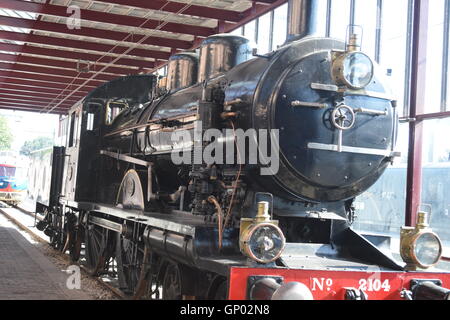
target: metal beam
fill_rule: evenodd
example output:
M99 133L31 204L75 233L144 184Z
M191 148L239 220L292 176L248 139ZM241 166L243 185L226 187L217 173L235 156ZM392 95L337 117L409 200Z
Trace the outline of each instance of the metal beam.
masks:
M0 97L0 103L6 105L4 104L15 106L31 106L29 105L35 106L44 107L48 106L48 103L32 102L27 103L26 101L22 102L19 101ZM63 107L65 107L69 108L73 105L60 104L62 105L58 106L59 109L67 109Z
M82 20L102 23L106 23L131 27L138 27L144 29L148 29L152 30L157 28L161 23L161 21L149 19L122 15L103 12L84 9L80 9L80 15ZM23 1L15 0L2 0L0 3L0 8L22 11L26 12L65 18L69 18L67 11L67 7L64 6ZM168 23L159 29L161 30L170 32L198 36L208 36L215 33L214 29L192 25L177 23Z
M13 110L30 112L34 112L39 113L42 109L42 107L38 106L31 106L33 105L27 106L20 106L1 103L0 104L0 109ZM57 108L53 110L49 113L56 114L67 114L68 110L68 109L61 108Z
M114 60L114 57L108 56L101 57L102 55L73 51L53 49L44 48L35 46L24 46L12 44L0 43L0 51L13 52L37 55L47 57L45 58L51 57L64 58L68 59L89 61L91 62L108 63ZM137 59L120 59L114 63L117 65L121 65L138 67L148 69L154 67L154 62Z
M115 31L86 27L79 29L71 29L67 28L66 24L41 21L30 20L4 16L0 16L0 25L27 29L31 30L42 31L57 33L64 35L66 34L76 36L88 37L94 40L97 39L102 39L127 42L132 43L138 43L157 46L184 49L188 49L192 47L192 42L188 41L154 36L148 37L141 42L144 37L144 35Z
M262 1L254 2L252 8L247 10L242 13L242 19L237 23L233 24L224 22L223 27L224 27L223 32L227 33L232 31L253 20L282 5L289 0L275 0L268 2ZM268 4L262 4L257 2L263 2Z
M12 63L0 62L0 69L16 71L20 71L39 74L54 76L70 78L71 79L78 77L78 79L88 79L92 74L91 72L87 73L80 73L76 71L72 71L64 69L45 67L27 65L19 64ZM94 81L101 83L100 81L110 81L118 77L114 75L102 74L97 74Z
M152 10L160 10L160 11L176 13L184 8L185 4L177 2L157 0L148 1L136 0L93 0L96 2L100 2L104 3L121 5ZM230 21L237 22L241 19L241 13L234 11L224 9L220 9L209 7L202 6L198 5L192 5L182 13L188 15L214 19Z
M56 96L47 96L38 92L19 92L17 91L0 88L0 96L1 96L13 99L21 99L34 101L32 100L39 101L46 102L44 101L50 102L56 99L58 97ZM83 97L79 98L72 97L66 100L67 101L71 103L74 103L80 100ZM65 96L63 96L62 94L60 99Z
M448 0L445 2L444 17L444 21L443 44L443 53L442 76L441 99L441 112L445 112L445 111L449 110L450 104L449 100L450 98L450 94L448 85L450 80L450 72L449 74L450 67L449 63L450 59L450 36L449 38L450 30L450 1Z
M77 70L77 62L61 60L42 58L33 56L29 56L13 54L0 53L0 61L17 63L22 64L27 64L39 66L46 66L65 69L73 70ZM119 75L128 75L137 73L138 69L133 69L118 67L109 67L101 73L111 73ZM100 70L104 66L97 64L91 64L89 68L91 72L96 72Z
M3 82L0 78L0 90L7 90L12 93L19 94L30 94L34 96L46 97L50 97L52 98L58 96L61 92L61 90L51 88L51 89L43 87L23 86ZM72 97L79 99L83 98L86 95L74 94Z
M4 104L12 106L23 107L27 107L31 106L40 108L41 110L46 108L49 104L48 102L42 103L44 102L39 101L25 100L19 100L5 99L1 97L0 98L0 104ZM75 103L71 105L59 105L57 109L64 110L69 110ZM56 101L51 104L51 106L55 106L58 102Z
M38 35L7 31L0 31L0 39L45 45L55 46L61 49L60 47L66 48L88 50L101 52L102 54L107 53L118 55L125 53L130 48L125 46L114 46L95 42L75 40L59 37L44 36ZM163 60L167 60L170 56L170 52L142 49L132 49L123 58L133 58L129 56L136 56L146 58L151 58Z
M6 71L0 71L0 87L4 84L10 84L28 88L35 88L40 90L44 89L50 91L55 91L60 92L67 87L67 84L62 83L50 82L46 82L41 80L37 80L19 77L14 73ZM80 93L89 92L96 88L95 86L86 85L78 91ZM73 86L69 86L70 90L75 86L71 85Z
M51 99L46 101L44 100L39 100L43 98L33 98L21 96L16 97L12 97L7 95L2 95L4 94L0 93L0 100L18 103L20 104L25 103L33 103L39 105L48 105L51 101L55 100L53 104L59 103L57 102L62 99L61 98L57 99ZM70 107L74 105L78 100L73 101L72 99L73 102L69 102L63 101L65 102L60 105L63 106Z
M417 115L416 118L417 121L434 120L441 119L450 118L450 111L445 111L447 112L431 113L421 115Z
M271 4L277 1L275 0L252 0L252 2L256 3L260 3Z
M44 82L60 84L65 84L66 86L70 84L77 86L83 84L86 79L77 79L72 81L70 78L48 75L44 74L28 73L18 71L11 69L7 69L1 70L0 68L0 77L10 77L28 80L34 80L40 82ZM93 86L91 87L95 88L104 83L104 81L92 80L86 85Z
M416 0L414 3L413 14L414 18L413 29L412 54L412 71L410 101L410 111L409 118L416 119L417 115L423 114L426 102L425 96L426 80L427 38L428 28L429 0ZM409 149L407 181L406 217L405 222L407 226L416 226L417 214L421 204L422 170L423 125L423 121L411 121L409 131Z
M218 32L220 28L220 32L227 33L231 32L247 23L252 21L256 19L270 11L286 3L289 0L277 0L271 1L254 1L253 7L247 10L242 13L242 19L237 23L228 23L222 20L216 31ZM201 44L204 39L199 37L196 37L193 43L192 49L198 48ZM156 61L155 66L152 70L152 72L166 65L167 63L163 61ZM261 4L257 2L263 2L267 4Z

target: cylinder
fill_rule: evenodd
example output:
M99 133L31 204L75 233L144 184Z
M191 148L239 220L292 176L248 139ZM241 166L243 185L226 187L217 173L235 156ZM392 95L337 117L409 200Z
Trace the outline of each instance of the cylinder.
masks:
M274 278L264 278L257 281L250 287L249 296L250 300L257 300L262 301L273 300L286 301L290 300L303 301L310 301L314 300L312 293L308 287L302 283L296 282L292 282L281 284L277 282Z
M211 36L204 40L200 48L200 62L198 80L200 82L206 81L214 78L230 70L234 67L252 58L253 56L253 47L251 43L247 38L240 36L228 34L220 34Z
M427 281L417 284L413 290L413 300L450 300L450 290L437 285L432 282L425 282Z
M168 71L166 89L172 91L186 87L196 84L198 76L198 55L194 53L186 52L174 55L169 59L168 66Z
M271 300L274 294L281 286L277 281L271 278L265 278L263 279L258 281L254 284L250 290L250 300L266 301Z
M148 246L157 252L162 255L170 258L176 261L179 261L188 265L196 265L197 258L194 251L193 242L193 238L188 238L184 236L162 230L157 229L147 228L144 232L144 238Z
M288 11L288 29L287 42L295 41L308 36L314 36L317 32L317 28L319 20L318 0L289 0Z

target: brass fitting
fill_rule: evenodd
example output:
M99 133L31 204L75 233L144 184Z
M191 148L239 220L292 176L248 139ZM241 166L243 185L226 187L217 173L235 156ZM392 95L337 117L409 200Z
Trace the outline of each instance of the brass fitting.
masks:
M264 264L270 263L278 259L281 255L284 249L285 245L285 239L282 230L278 227L279 222L271 219L269 212L269 202L259 202L257 212L255 218L242 218L240 226L240 239L239 243L241 252L249 258L259 263ZM257 257L252 250L251 245L252 237L259 228L265 228L269 229L278 236L281 240L281 246L278 250L276 255L269 260L265 260ZM274 249L272 247L270 250Z
M401 229L400 250L401 256L404 262L407 264L406 268L413 271L419 269L427 269L432 267L438 263L442 254L442 244L438 236L434 233L430 227L429 222L429 214L425 212L419 212L416 227L404 227ZM427 263L423 261L420 261L420 257L417 256L416 249L416 245L418 240L425 235L434 239L439 249L437 256L436 254L437 260L433 263Z

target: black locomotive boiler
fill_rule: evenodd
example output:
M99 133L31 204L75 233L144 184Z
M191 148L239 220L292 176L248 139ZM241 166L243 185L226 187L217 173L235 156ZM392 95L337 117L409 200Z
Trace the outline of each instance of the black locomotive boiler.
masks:
M447 274L405 272L413 267L429 268L438 262L442 249L438 238L423 223L421 228L410 232L426 236L428 242L420 255L413 250L407 268L398 264L383 247L389 238L361 235L350 228L354 218L353 200L374 184L397 155L395 148L397 125L396 104L372 60L361 51L358 37L354 35L346 42L313 36L317 13L316 2L291 0L290 5L290 29L287 43L272 53L261 56L256 54L247 38L226 34L211 36L204 41L198 52L177 53L169 61L167 79L159 79L153 75L128 76L104 84L71 109L68 116L67 145L54 148L50 196L47 204L37 203L37 211L46 214L39 227L49 235L55 248L69 253L77 262L83 249L86 268L94 275L103 274L116 266L120 289L136 298L195 299L356 299L361 298L400 299L402 289L409 290L412 279L440 279L449 288L450 278ZM223 151L226 161L209 162L200 157L212 144L214 156ZM258 135L248 134L241 149L237 146L238 133L276 132L263 142ZM249 149L256 147L257 161L251 162ZM212 131L216 133L230 133L217 138L207 133ZM190 139L178 140L173 138L185 133ZM188 160L181 163L174 162L174 155ZM265 161L261 155L269 156L277 165Z

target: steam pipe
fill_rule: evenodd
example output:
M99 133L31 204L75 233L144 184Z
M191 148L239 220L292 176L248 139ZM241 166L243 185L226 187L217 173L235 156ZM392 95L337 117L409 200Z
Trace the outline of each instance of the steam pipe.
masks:
M314 36L317 32L317 28L319 20L318 0L289 0L288 9L288 23L287 42L295 41L308 36Z

